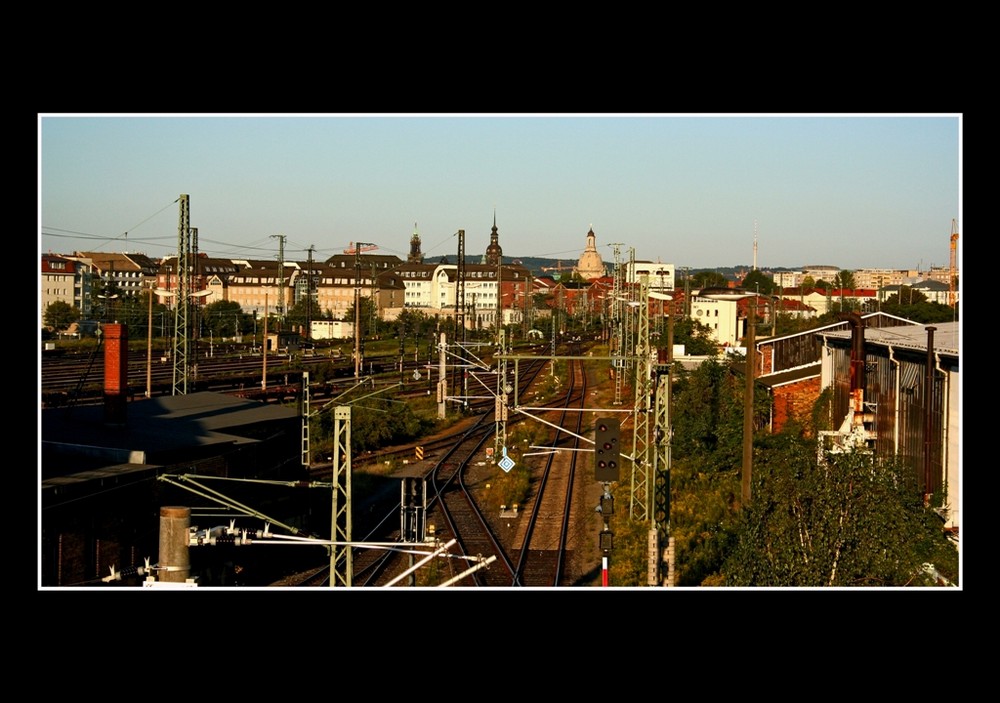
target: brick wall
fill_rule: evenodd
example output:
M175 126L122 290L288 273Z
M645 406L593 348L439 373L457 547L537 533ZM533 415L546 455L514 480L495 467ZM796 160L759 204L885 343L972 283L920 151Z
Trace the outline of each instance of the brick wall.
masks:
M817 376L793 383L776 387L773 391L774 399L774 415L772 425L772 433L778 433L791 420L799 421L806 426L810 426L812 409L819 396L821 379Z

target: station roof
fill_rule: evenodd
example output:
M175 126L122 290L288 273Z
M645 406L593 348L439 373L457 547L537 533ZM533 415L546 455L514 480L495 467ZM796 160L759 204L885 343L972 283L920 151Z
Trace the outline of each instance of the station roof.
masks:
M960 322L946 322L929 325L919 325L871 328L867 326L864 330L864 339L866 344L876 344L926 352L928 344L928 327L934 327L933 345L935 352L959 356ZM831 339L851 339L851 330L832 330L816 333Z

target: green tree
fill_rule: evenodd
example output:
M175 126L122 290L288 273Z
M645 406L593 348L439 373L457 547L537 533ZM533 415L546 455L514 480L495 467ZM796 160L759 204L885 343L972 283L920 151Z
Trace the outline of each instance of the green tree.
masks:
M928 300L924 293L909 286L904 285L900 287L898 291L887 298L883 305L886 306L908 306L925 302Z
M953 582L958 581L957 552L942 531L940 517L924 507L912 472L895 462L877 462L868 451L828 454L818 462L815 442L785 432L759 443L755 452L753 502L743 508L734 546L722 568L726 585L780 587L933 585L922 564L929 563Z
M695 288L718 287L726 287L730 281L722 274L716 271L708 270L703 270L697 272L691 276L691 285Z
M300 328L304 330L309 327L312 321L328 319L333 319L329 311L323 312L315 300L310 302L307 298L303 297L289 309L286 315L285 321L290 328L295 329ZM353 307L351 311L353 322Z
M741 286L748 291L759 293L761 295L769 295L773 293L776 287L772 278L768 277L758 270L753 270L746 275L743 280Z
M398 327L404 335L421 339L426 338L434 332L436 327L436 321L432 318L422 311L417 311L405 309L399 313L396 321Z
M849 289L853 290L856 286L854 272L847 270L841 270L834 276L833 285L836 288Z
M675 320L673 328L673 344L678 345L684 345L686 354L697 356L712 356L719 352L719 346L712 334L712 330L706 325L693 318L680 317ZM660 339L661 344L666 344L665 336Z
M359 453L397 444L402 444L418 438L431 431L434 426L434 419L419 416L415 413L411 404L390 399L369 397L352 406L351 439L352 451ZM327 412L320 415L317 430L317 441L321 443L323 439L332 435L334 421L331 413Z
M371 297L360 297L360 334L363 338L376 332L373 322L376 310L374 303ZM355 306L353 302L345 312L342 320L355 324ZM358 334L358 329L354 331Z
M49 304L46 308L44 316L45 325L58 332L66 330L72 323L77 322L80 318L80 312L76 307L64 301L57 300Z
M207 304L200 310L201 327L203 335L211 334L218 339L236 336L243 332L248 326L252 328L252 322L248 315L244 314L240 305L235 302L222 300Z
M958 307L953 308L945 304L924 301L910 305L900 305L887 302L878 307L883 312L924 324L954 321L958 319Z

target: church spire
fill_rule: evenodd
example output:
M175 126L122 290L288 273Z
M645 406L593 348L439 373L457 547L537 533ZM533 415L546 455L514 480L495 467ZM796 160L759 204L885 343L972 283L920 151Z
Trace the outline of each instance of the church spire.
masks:
M415 221L414 226L414 230L410 242L410 252L407 258L407 263L423 263L423 255L421 251L421 243L417 228L417 224Z
M498 239L498 229L496 223L496 212L494 207L494 219L490 238L490 242L486 250L484 260L487 265L496 266L500 264L502 260L502 249L499 244Z

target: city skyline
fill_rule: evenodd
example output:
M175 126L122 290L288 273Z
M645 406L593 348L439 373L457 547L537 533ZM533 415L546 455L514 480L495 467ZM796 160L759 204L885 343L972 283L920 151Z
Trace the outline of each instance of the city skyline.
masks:
M216 258L274 259L278 253L277 235L285 235L285 260L326 259L359 240L379 245L378 253L407 257L412 232L420 234L423 254L432 260L456 255L457 231L464 228L466 253L485 251L495 217L504 258L534 257L576 262L592 226L602 260L612 262L616 245L624 256L696 269L756 265L762 269L830 265L849 270L868 268L923 269L948 266L953 219L961 229L961 114L841 115L275 115L42 115L38 123L39 252L132 251L159 258L176 252L179 194L190 195L190 225L199 229L199 250Z

